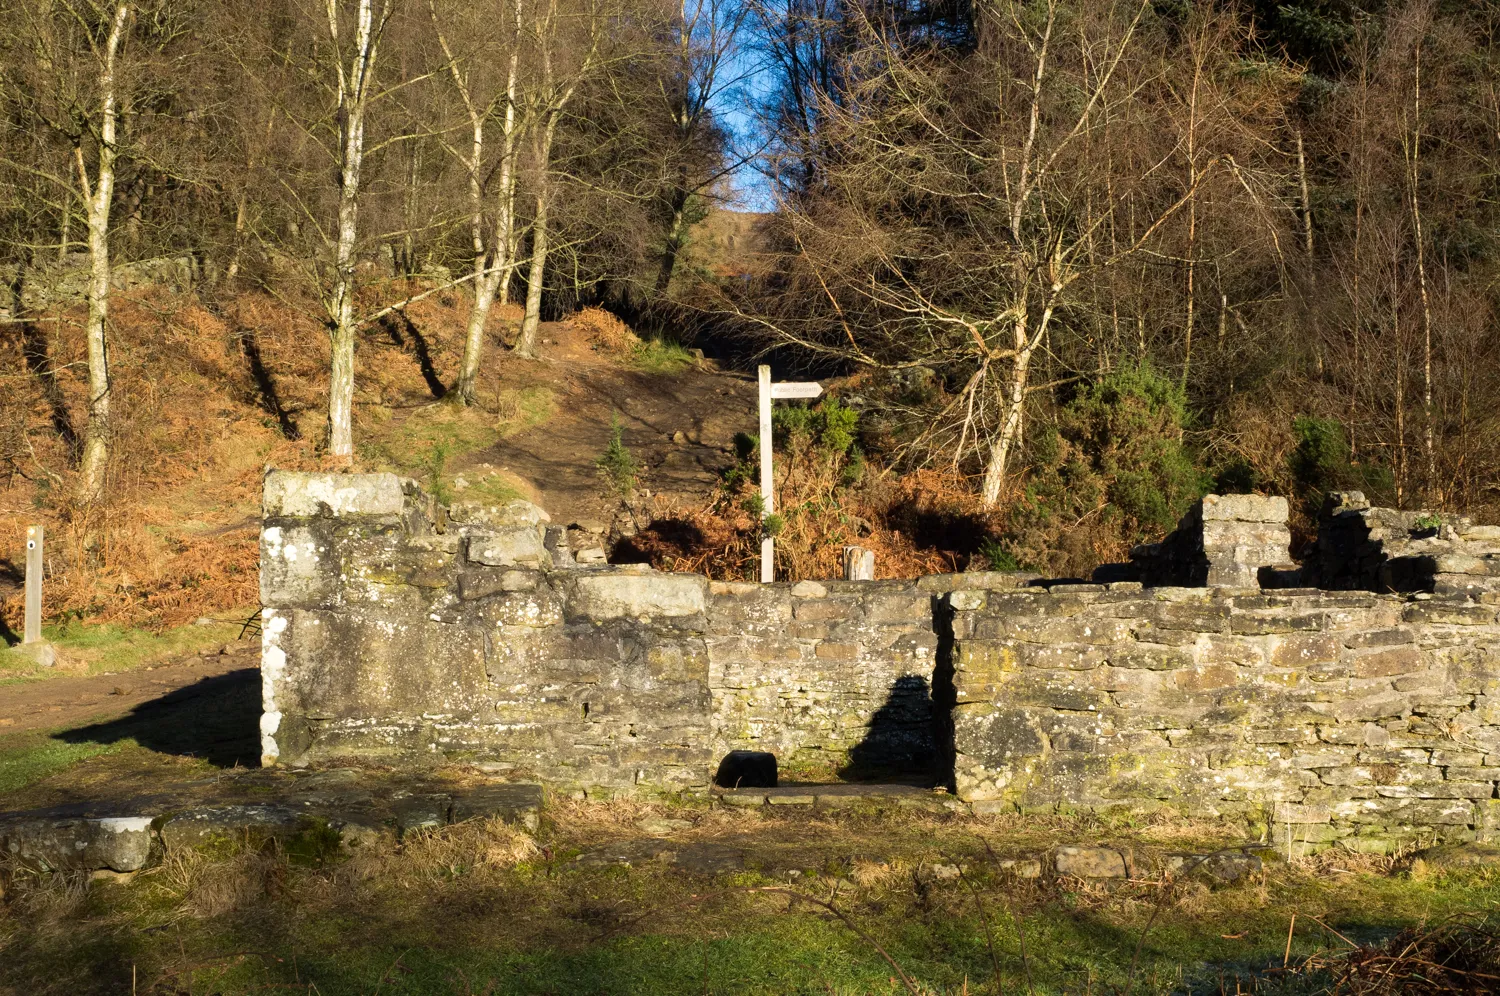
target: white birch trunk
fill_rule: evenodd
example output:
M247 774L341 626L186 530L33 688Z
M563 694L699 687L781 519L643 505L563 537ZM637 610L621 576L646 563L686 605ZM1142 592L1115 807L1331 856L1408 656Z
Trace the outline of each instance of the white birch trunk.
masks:
M361 165L364 151L364 119L376 55L376 36L372 0L359 0L354 55L347 75L339 55L339 102L343 128L340 147L340 182L334 282L328 306L332 352L328 425L328 451L336 458L347 461L353 459L352 415L356 329L354 311L355 271ZM337 0L327 0L330 33L336 47L339 40Z
M80 497L91 503L102 495L110 449L110 383L106 331L110 286L109 227L115 175L118 110L116 87L116 59L130 8L128 4L117 5L104 53L102 80L99 162L95 181L91 191L81 152L77 149L79 177L86 200L90 267L86 329L89 388L88 422L81 467Z
M530 262L525 310L522 326L515 350L518 355L529 358L535 356L535 348L540 322L540 311L548 243L547 215L548 211L548 185L544 176L539 182L532 236L532 256Z
M1026 314L1024 309L1013 322L1015 350L1009 382L1001 391L1001 409L1005 414L999 435L992 441L982 492L983 505L990 509L998 502L1007 474L1011 458L1022 435L1025 402L1028 391L1029 365L1045 335L1056 305L1049 303L1044 310L1038 326L1028 334Z
M534 357L540 319L540 311L548 244L548 212L550 189L547 173L550 161L550 152L561 107L560 102L549 113L538 147L538 176L535 214L532 231L532 253L528 274L527 297L522 325L515 349L517 354L524 357Z
M484 245L482 187L479 179L482 166L483 118L471 108L474 132L470 186L474 247L475 297L467 325L465 347L457 388L460 400L465 404L474 404L477 394L477 380L482 358L485 328L498 290L503 304L507 284L513 271L514 157L516 138L516 93L518 70L518 52L513 50L508 71L502 153L496 200L496 220L492 248Z

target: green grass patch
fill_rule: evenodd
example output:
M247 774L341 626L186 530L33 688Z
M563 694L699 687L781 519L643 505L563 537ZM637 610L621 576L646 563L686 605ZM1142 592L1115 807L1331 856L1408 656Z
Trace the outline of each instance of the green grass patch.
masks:
M121 745L104 743L68 743L45 734L32 732L0 737L0 799L38 781L63 770L80 761L115 751Z
M875 887L826 878L800 881L795 891L833 901L864 936L818 906L755 890L775 882L748 876L714 882L664 869L524 866L474 883L463 869L423 874L401 859L370 878L283 856L277 870L235 868L232 856L192 870L149 875L128 888L98 888L87 902L42 924L0 912L0 944L9 950L0 983L28 983L35 994L110 992L130 975L174 983L168 991L237 994L289 987L326 994L489 992L495 994L888 994L905 992L877 945L895 960L923 994L995 993L996 962L1003 991L1058 996L1235 992L1237 979L1261 996L1309 996L1330 991L1326 975L1279 976L1292 913L1298 913L1288 961L1340 950L1346 941L1380 944L1401 929L1462 913L1494 923L1500 884L1495 875L1468 875L1421 883L1401 875L1354 873L1335 879L1288 873L1268 882L1210 891L1188 888L1170 896L1153 919L1160 893L1155 888L1017 885L976 873L974 885L918 886L909 875ZM225 909L224 895L244 897Z
M168 658L207 651L240 639L246 620L257 612L256 607L246 607L214 616L209 624L195 623L158 631L112 624L90 624L72 621L43 626L43 637L54 645L65 660L86 665L86 673L90 675L126 671L154 664ZM78 671L39 667L21 655L0 652L0 685L67 675L78 675Z
M647 373L669 375L678 374L695 363L695 358L686 347L670 340L648 339L642 341L634 350L631 356L631 363L634 367Z
M453 402L438 402L412 411L402 416L375 408L366 416L376 424L368 425L366 441L360 446L364 462L378 469L417 478L443 501L454 499L453 480L460 475L451 469L455 463L516 433L548 421L555 411L555 393L551 388L539 386L500 392L495 412L480 406L465 407ZM507 493L504 480L489 483L497 494ZM518 488L511 497L522 497Z
M455 475L454 481L461 477L466 484L462 489L452 484L454 496L458 500L493 506L500 506L517 499L527 499L527 495L516 477L506 472L496 471L477 475L471 471Z

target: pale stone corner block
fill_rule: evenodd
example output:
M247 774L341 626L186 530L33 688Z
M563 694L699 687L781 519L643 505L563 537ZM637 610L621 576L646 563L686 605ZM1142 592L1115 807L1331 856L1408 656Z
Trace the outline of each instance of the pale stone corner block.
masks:
M322 515L398 515L404 509L404 489L402 479L391 473L350 474L273 471L266 476L264 483L263 514L267 517L308 517Z

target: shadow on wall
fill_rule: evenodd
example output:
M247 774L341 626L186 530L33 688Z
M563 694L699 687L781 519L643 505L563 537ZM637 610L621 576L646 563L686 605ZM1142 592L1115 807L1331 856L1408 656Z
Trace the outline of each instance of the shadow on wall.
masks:
M955 705L953 612L944 598L933 597L931 611L937 643L931 680L918 674L906 674L894 680L882 705L874 712L863 738L848 753L847 762L835 772L841 782L873 783L882 782L954 789L955 750L952 711ZM713 782L723 788L776 788L779 762L773 753L737 749L722 758Z
M934 740L934 700L928 680L920 675L904 675L894 682L883 705L874 713L864 738L849 751L848 762L838 773L841 780L867 782L878 781L931 783L936 771L938 755Z
M260 671L254 667L204 679L138 706L119 719L58 733L55 738L71 743L112 743L132 739L142 747L161 753L201 758L218 767L260 767L259 723L262 705Z

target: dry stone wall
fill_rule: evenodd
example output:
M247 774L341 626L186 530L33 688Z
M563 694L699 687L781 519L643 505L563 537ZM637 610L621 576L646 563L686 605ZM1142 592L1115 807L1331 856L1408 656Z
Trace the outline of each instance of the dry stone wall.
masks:
M1191 508L1178 527L1160 543L1137 546L1131 553L1136 579L1149 585L1257 587L1267 583L1267 574L1287 570L1290 560L1289 506L1285 498L1254 495L1207 495Z
M734 748L775 752L786 767L820 772L851 763L874 769L932 770L934 717L930 685L937 648L931 603L946 587L923 582L749 585L711 584L700 575L662 574L637 565L558 568L549 555L545 513L521 501L502 509L437 507L415 485L388 475L273 475L267 477L262 541L263 759L266 763L311 763L348 756L420 759L470 758L559 784L608 791L706 790L717 761Z
M1376 850L1421 835L1455 839L1500 838L1500 636L1495 606L1467 600L1239 589L1156 588L1125 584L1056 586L1050 590L953 593L955 782L959 795L981 809L1171 809L1192 815L1233 817L1295 843L1319 845L1338 840Z
M262 548L264 761L298 766L347 757L484 762L488 769L595 793L704 791L730 751L770 751L793 777L927 775L977 809L1159 809L1236 819L1259 833L1310 848L1341 841L1377 850L1408 839L1500 838L1500 596L1484 592L1436 596L1229 587L1143 587L1140 582L1046 584L1027 574L961 574L900 581L733 584L630 566L584 565L561 554L545 513L531 505L441 507L412 483L387 475L272 475L266 481ZM1277 558L1276 519L1221 515L1203 521L1248 523L1242 543L1231 526L1214 527L1226 570L1260 569Z
M1433 593L1443 595L1479 595L1485 592L1500 592L1500 526L1476 526L1466 517L1417 511L1406 511L1372 506L1360 491L1331 493L1321 509L1317 541L1308 558L1304 574L1306 583L1325 589Z

